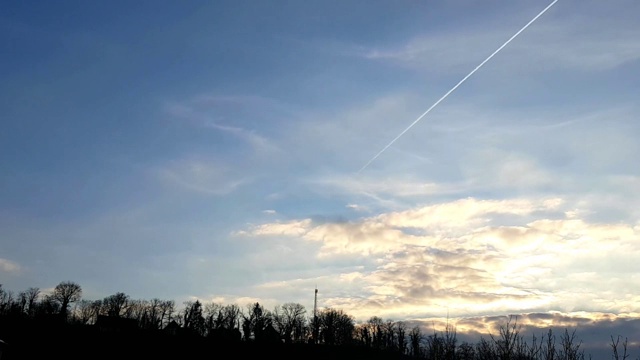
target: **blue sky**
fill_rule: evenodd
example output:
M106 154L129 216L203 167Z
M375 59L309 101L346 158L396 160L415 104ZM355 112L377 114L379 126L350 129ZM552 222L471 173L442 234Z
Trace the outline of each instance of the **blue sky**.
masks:
M121 290L134 298L162 298L247 303L256 299L270 306L295 300L311 309L314 285L320 288L321 306L340 307L362 320L372 316L416 321L450 317L471 319L514 313L561 314L567 318L638 318L640 294L637 260L640 250L639 90L640 54L639 2L631 0L601 1L561 0L363 171L361 167L447 91L545 7L546 1L355 1L253 2L219 1L56 2L8 1L0 11L0 242L0 283L16 291L33 286L48 289L68 279L81 283L86 298L101 298Z

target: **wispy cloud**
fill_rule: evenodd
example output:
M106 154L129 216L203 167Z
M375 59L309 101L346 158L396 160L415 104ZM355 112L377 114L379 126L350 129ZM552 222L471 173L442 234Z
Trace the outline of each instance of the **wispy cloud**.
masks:
M323 178L309 180L309 182L317 186L321 186L329 190L355 195L362 195L376 197L382 196L406 198L406 197L427 196L437 194L452 194L460 191L465 186L458 186L454 184L442 184L434 182L421 182L414 179L399 177L378 178L354 176L343 176L330 176Z
M213 195L225 195L234 191L239 187L250 182L250 179L236 174L235 170L228 166L213 159L206 160L191 158L182 160L171 162L165 166L155 169L160 179L188 190Z
M625 31L606 31L608 19L575 16L569 19L557 17L544 18L511 44L502 56L511 60L499 63L502 68L511 70L540 72L556 69L579 71L595 71L608 70L640 59L640 31L629 23ZM470 28L453 32L437 33L413 37L400 46L389 47L381 46L364 51L362 46L357 47L364 58L380 61L386 61L421 71L447 71L456 72L472 68L473 63L483 59L498 45L508 38L514 30L505 27L497 29L494 22L489 30Z
M243 140L252 146L255 150L261 154L268 153L274 153L278 151L277 146L266 138L257 134L253 131L248 131L242 128L218 124L212 122L204 124L204 126L210 128L214 129L231 134Z
M348 209L350 209L357 212L369 212L370 210L368 207L361 205L353 203L349 204L348 203L345 207Z
M270 236L276 235L295 236L300 236L307 232L311 224L311 219L305 219L303 220L299 220L287 222L271 223L256 226L247 231L242 231L236 234L239 235L255 235L259 236L263 235Z
M254 96L227 96L199 95L187 101L168 103L165 110L171 115L195 127L213 129L233 136L241 140L253 148L257 155L272 154L280 151L277 145L265 136L258 133L258 128L264 129L260 122L270 120L274 115L269 112L277 112L277 117L285 113L289 114L285 107L270 99ZM249 130L246 126L252 126Z
M19 264L13 261L6 259L0 258L0 271L7 273L11 273L15 274L20 272L22 268Z

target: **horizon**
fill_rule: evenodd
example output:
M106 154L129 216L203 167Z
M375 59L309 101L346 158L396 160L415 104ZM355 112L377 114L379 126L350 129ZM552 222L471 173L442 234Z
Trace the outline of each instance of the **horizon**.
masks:
M533 327L583 327L585 338L606 341L614 330L640 334L640 278L636 259L640 257L640 130L637 77L640 72L640 33L637 1L560 0L451 93L444 95L553 1L419 2L308 1L303 3L173 2L82 2L66 0L54 3L8 2L0 14L1 63L0 140L0 284L16 292L35 286L45 291L68 279L82 285L84 299L100 299L120 291L135 299L195 300L243 305L257 301L268 309L286 302L300 303L310 312L315 287L319 288L318 307L340 309L364 322L371 316L409 322L440 323L449 317L470 334L497 316L520 315Z

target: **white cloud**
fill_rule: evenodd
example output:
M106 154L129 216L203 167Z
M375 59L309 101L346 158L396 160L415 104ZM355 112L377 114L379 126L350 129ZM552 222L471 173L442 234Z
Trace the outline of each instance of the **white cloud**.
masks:
M445 203L430 205L399 212L388 213L380 215L378 219L385 224L396 227L409 227L427 230L433 233L435 229L454 229L459 228L468 229L488 223L492 215L499 214L508 214L521 216L530 214L536 211L551 211L557 209L562 203L562 199L546 199L533 201L528 199L482 200L468 198Z
M339 287L346 284L335 283L334 295L326 299L326 305L341 307L356 316L378 316L406 318L437 315L448 309L462 316L510 312L563 311L592 311L627 312L639 298L631 295L640 290L640 278L632 275L633 259L640 255L640 234L636 223L589 223L579 215L590 212L560 198L532 199L481 200L469 198L376 215L347 222L312 223L310 219L256 226L249 233L254 236L281 234L322 245L317 255L322 259L350 256L354 259L375 259L375 269L344 273L345 279L357 279L361 289L358 294L340 295ZM626 297L610 289L612 284L628 293ZM572 217L565 217L570 208Z
M305 234L310 229L311 223L311 219L303 219L305 220L300 220L282 223L270 223L256 226L243 234L258 236L277 236L281 235L290 236L300 236Z
M17 263L13 261L6 259L0 258L0 271L7 273L17 273L21 271L21 266Z
M357 212L366 212L370 211L368 207L362 205L356 204L347 204L345 207L348 209L350 209Z

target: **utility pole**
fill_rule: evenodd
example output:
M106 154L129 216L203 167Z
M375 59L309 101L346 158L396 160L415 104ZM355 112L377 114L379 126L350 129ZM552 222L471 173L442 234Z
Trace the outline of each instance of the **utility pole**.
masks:
M316 285L314 296L314 300L313 319L313 333L312 335L313 339L313 343L316 344L318 343L319 327L317 315L317 298L318 290Z

